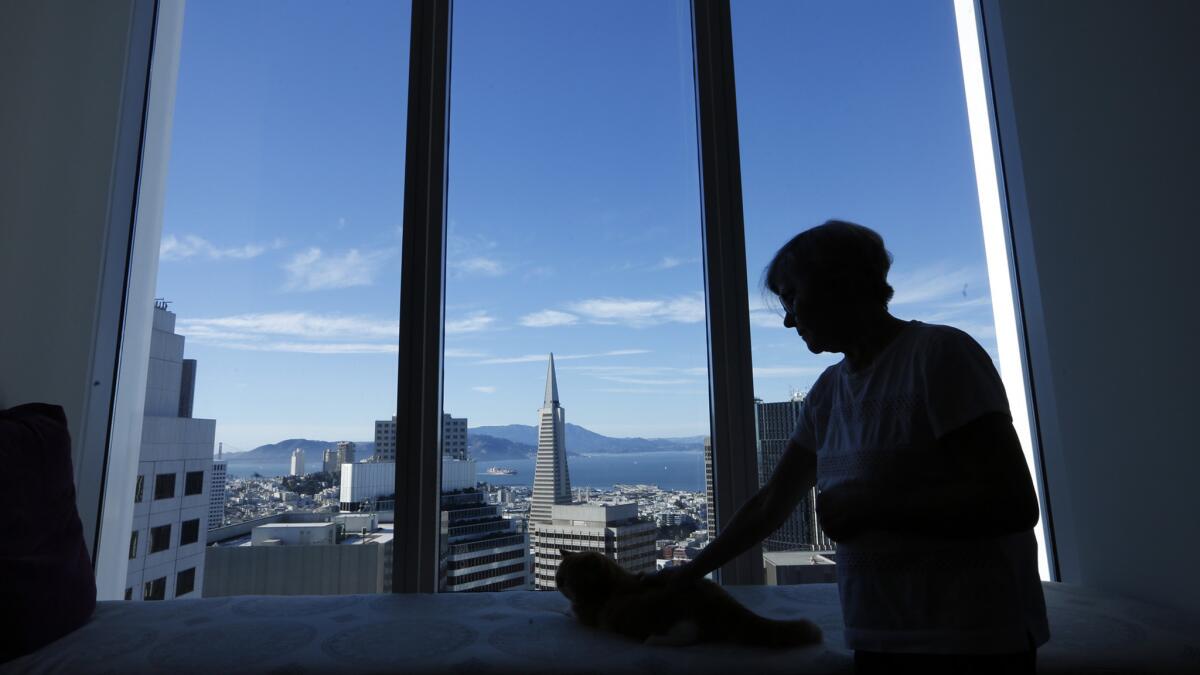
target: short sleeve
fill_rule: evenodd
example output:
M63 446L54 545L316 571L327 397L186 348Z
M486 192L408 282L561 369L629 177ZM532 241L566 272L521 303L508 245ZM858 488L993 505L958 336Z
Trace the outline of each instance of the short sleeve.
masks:
M935 438L940 438L989 413L999 412L1010 416L1008 400L1001 378L987 352L969 335L956 329L947 329L930 344L925 376L926 398L930 426Z

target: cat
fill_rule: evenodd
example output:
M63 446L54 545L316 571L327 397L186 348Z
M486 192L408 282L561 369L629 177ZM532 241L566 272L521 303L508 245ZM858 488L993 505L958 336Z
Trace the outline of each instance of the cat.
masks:
M778 620L761 617L743 606L716 583L703 579L676 587L643 575L630 573L600 553L559 551L562 559L556 574L557 589L571 602L572 610L580 622L587 626L624 635L651 645L683 646L696 643L729 642L752 646L783 648L820 644L822 637L821 629L809 620Z

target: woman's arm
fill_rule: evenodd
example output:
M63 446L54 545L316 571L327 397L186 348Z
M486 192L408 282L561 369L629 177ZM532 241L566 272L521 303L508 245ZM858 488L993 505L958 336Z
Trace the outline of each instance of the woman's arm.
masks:
M684 580L699 579L728 562L760 542L780 527L816 482L816 457L815 452L790 440L782 457L767 484L741 507L718 537L706 546L694 560L678 569L677 574Z

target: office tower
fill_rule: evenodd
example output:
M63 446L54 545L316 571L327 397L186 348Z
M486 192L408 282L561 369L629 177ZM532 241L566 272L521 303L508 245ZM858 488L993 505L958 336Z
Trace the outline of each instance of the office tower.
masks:
M296 476L301 476L305 474L305 469L304 452L302 448L295 448L291 456L291 461L289 475Z
M714 464L711 435L703 439L705 470L706 502L706 523L709 539L715 538L717 534L715 499Z
M441 499L442 519L442 536L439 590L448 592L475 591L530 590L531 576L528 533L518 530L518 522L502 518L502 506L486 504L485 494L472 488L447 493L444 485ZM443 462L464 462L447 458Z
M336 445L337 462L339 466L343 464L354 464L356 460L356 444L348 441L339 441Z
M803 395L795 392L790 400L781 402L764 402L756 400L755 407L756 435L760 485L765 485L781 458L787 443L794 431L803 403ZM816 489L812 488L781 527L764 541L763 548L767 551L789 551L834 550L834 545L820 527L816 517Z
M455 418L448 414L443 414L442 435L442 447L443 455L458 460L466 460L468 456L467 433L468 418Z
M338 463L338 458L337 451L333 448L327 448L323 451L322 460L322 468L323 472L333 475L338 475L340 472L340 466Z
M536 457L534 483L529 518L531 529L541 522L549 522L552 516L551 509L554 504L571 504L571 492L565 445L565 410L560 406L553 358L550 354L545 389L544 405L539 412L538 445Z
M185 338L175 333L176 315L168 310L166 302L156 300L153 320L137 478L133 497L134 505L125 597L134 600L157 600L181 597L199 597L203 579L204 557L211 506L209 488L213 467L215 420L180 416L181 411L192 412L196 365L185 366L184 354Z
M468 456L467 434L468 418L454 418L449 414L443 414L442 427L442 449L443 455L460 460L466 460ZM375 425L375 461L395 462L396 456L396 419L394 415L390 420L376 420Z
M395 462L364 462L342 466L340 477L339 511L352 512L362 510L379 510L381 502L394 500L395 490ZM442 456L442 492L447 493L476 488L476 463L472 460L455 460ZM385 510L391 510L392 506L388 505Z
M392 416L391 420L376 420L375 425L375 448L374 461L381 462L394 462L396 458L396 417Z
M655 546L656 524L640 520L636 503L615 505L592 504L578 505L553 505L550 521L538 524L531 534L535 567L535 587L539 590L555 590L555 573L561 560L560 549L576 552L587 551L599 552L612 559L628 572L654 572L657 553Z
M225 491L227 464L223 459L223 444L219 444L217 459L213 462L210 476L208 529L215 529L223 525L225 509Z
M204 597L243 595L313 595L386 593L391 591L394 524L376 513L335 514L292 511L256 520L252 528L228 528L225 538L205 550Z

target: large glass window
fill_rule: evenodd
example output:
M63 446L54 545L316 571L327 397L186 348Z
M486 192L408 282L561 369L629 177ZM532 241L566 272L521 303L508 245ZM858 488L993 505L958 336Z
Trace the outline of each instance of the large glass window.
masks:
M754 372L757 448L762 482L770 476L793 429L806 393L823 370L842 356L810 353L796 331L783 325L783 313L760 287L762 272L778 248L799 232L834 218L859 223L880 232L895 260L888 280L896 291L889 308L899 318L953 326L969 333L999 364L952 2L895 3L867 0L834 3L754 0L732 2ZM763 544L768 580L783 583L832 581L837 549L815 518L816 491L811 492L788 522Z
M150 111L170 118L169 139L149 139L170 146L166 175L142 178L164 184L162 219L139 473L155 476L154 499L176 496L175 475L182 476L182 499L170 504L140 504L140 478L132 525L159 555L130 560L126 587L147 589L142 597L209 596L270 592L264 581L282 574L251 575L266 554L263 544L292 543L274 564L295 570L298 558L315 559L305 546L345 546L358 558L345 569L370 570L337 585L364 594L390 589L392 510L372 508L368 517L342 518L338 510L348 483L370 473L392 482L392 469L377 472L373 421L394 411L410 8L409 3L373 0L352 3L217 0L188 4L183 18L173 109ZM339 570L316 565L283 593L320 593ZM195 543L183 553L168 553L171 527L180 531L180 547ZM219 559L220 576L205 575L209 559ZM349 551L320 560L346 562Z
M550 0L511 3L459 0L454 8L449 157L442 498L444 591L552 587L559 548L602 551L633 571L647 571L691 557L707 542L703 442L708 432L707 364L689 3L680 1L564 3Z

